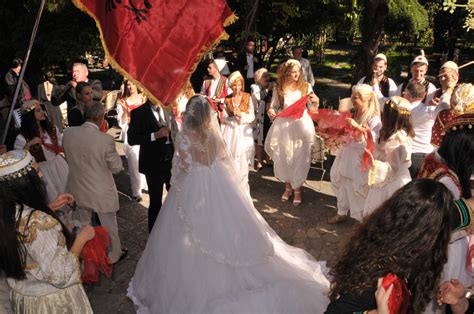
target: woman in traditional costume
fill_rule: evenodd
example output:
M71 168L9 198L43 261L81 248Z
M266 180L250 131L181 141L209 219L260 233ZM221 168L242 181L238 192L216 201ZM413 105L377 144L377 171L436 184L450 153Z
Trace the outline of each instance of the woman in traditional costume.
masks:
M346 221L349 210L351 217L360 221L362 218L364 206L368 191L368 175L367 171L368 165L363 165L363 155L369 141L377 142L381 124L378 99L371 86L363 84L364 85L355 85L352 89L351 100L354 107L351 112L352 118L348 118L346 122L354 129L357 134L341 148L335 160L330 173L332 186L335 192L337 199L337 214L328 221L332 224Z
M66 204L74 201L71 195L62 195L48 206L47 200L45 199L41 181L34 166L34 159L27 150L14 150L0 156L0 235L0 270L7 278L8 284L11 290L10 299L14 313L93 313L92 309L82 286L79 260L79 256L86 242L94 237L94 230L91 226L87 226L79 232L73 242L71 237L67 230L52 210L60 208Z
M458 210L466 213L470 212L469 202L472 202L473 193L470 181L474 167L474 105L474 86L467 84L461 84L455 91L453 97L457 100L454 107L457 115L446 127L444 136L439 148L425 158L418 177L426 178L438 181L446 186L456 201ZM469 234L461 230L452 235L448 251L448 261L443 271L443 281L456 279L466 286L472 286L472 249L469 249ZM432 306L436 306L435 301Z
M376 208L393 194L397 190L412 180L408 169L411 164L411 144L415 134L410 120L411 106L410 101L398 96L393 96L385 102L382 115L382 126L376 150L372 160L372 166L369 170L368 179L369 191L365 202L363 216L365 217L371 214Z
M23 104L21 109L22 115L22 121L20 129L20 133L17 137L14 144L14 149L26 149L33 155L43 176L43 180L46 186L47 200L49 202L56 198L59 194L64 193L67 181L69 169L66 161L63 155L62 140L62 136L58 129L49 121L41 104L36 100L31 100Z
M255 118L254 111L254 105L249 93L243 92L244 79L240 72L236 71L231 74L228 79L228 85L232 90L232 94L228 95L224 100L225 108L223 136L228 151L231 157L234 161L235 168L241 181L249 191L248 180L249 165L253 162L255 148L253 140L252 124Z
M268 132L265 144L265 150L274 162L274 170L276 178L285 183L285 190L281 197L281 202L287 202L294 191L293 206L301 205L301 188L307 177L311 162L311 149L314 142L315 130L313 122L306 110L306 106L313 108L319 104L319 99L314 93L311 86L304 79L299 61L290 59L279 66L277 83L274 89L271 103L268 113L269 117L274 120ZM293 105L300 106L303 101L302 114L290 115L285 114L294 109Z
M132 193L132 197L139 203L142 199L142 190L147 188L145 177L144 175L139 173L138 164L140 146L138 145L131 146L128 142L127 135L128 128L130 121L130 112L142 105L142 104L146 102L146 98L142 93L138 91L137 86L131 81L128 80L124 82L125 88L125 92L123 96L117 103L117 119L118 123L121 128L121 138L124 143L124 152L127 159Z

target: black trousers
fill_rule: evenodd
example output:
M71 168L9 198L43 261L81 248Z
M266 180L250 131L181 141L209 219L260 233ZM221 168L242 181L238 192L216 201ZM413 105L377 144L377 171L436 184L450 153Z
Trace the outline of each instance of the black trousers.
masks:
M164 175L149 174L145 175L148 187L149 197L150 203L149 201L148 216L148 221L149 233L151 231L160 211L162 204L163 186L166 186L167 192L170 188L171 173Z
M412 179L416 179L418 175L423 162L426 156L428 156L428 154L422 153L412 153L411 156L411 165L409 169L410 174L412 178Z

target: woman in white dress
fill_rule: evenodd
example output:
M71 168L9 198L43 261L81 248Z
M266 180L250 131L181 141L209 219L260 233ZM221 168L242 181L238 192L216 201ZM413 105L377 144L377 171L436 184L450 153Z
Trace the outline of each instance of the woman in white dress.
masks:
M59 194L64 193L67 181L69 169L66 161L63 155L62 140L62 136L55 126L49 121L41 104L36 100L31 100L24 103L21 109L22 114L20 132L15 141L14 146L15 149L24 149L29 150L38 164L39 169L43 175L43 180L46 186L47 200L49 202L56 198Z
M255 120L253 126L253 131L256 151L255 156L256 161L255 168L257 171L262 168L264 160L269 164L268 156L265 154L264 147L265 139L271 124L270 119L267 113L272 97L273 85L270 81L270 77L267 69L261 68L256 71L254 76L255 78L255 84L251 84L251 94L255 107Z
M332 224L346 221L349 208L351 217L360 221L362 218L364 206L368 191L368 172L361 169L361 161L366 145L367 133L370 131L375 144L377 142L381 124L378 100L370 85L363 84L361 85L355 85L352 89L351 99L354 109L351 110L352 118L347 119L347 123L360 133L360 140L352 140L345 144L339 152L330 171L331 182L337 198L337 214L327 221Z
M194 96L189 101L184 114L183 127L175 143L175 156L173 160L172 186L147 243L129 287L128 294L135 304L139 313L323 313L328 303L328 281L324 275L325 265L317 262L305 251L285 244L269 226L255 208L247 192L238 180L230 159L226 153L224 143L217 122L212 117L209 101L201 96Z
M267 114L274 120L267 135L265 143L265 150L272 159L274 163L274 169L275 175L280 181L285 182L285 190L281 197L281 202L287 202L294 189L294 194L293 205L297 206L301 204L301 188L307 177L310 168L311 160L311 149L314 142L315 132L315 128L312 120L306 110L301 118L297 119L282 117L278 117L277 114L288 108L303 97L309 95L310 106L317 106L319 103L319 99L314 93L310 84L305 81L301 69L301 65L298 60L290 59L281 65L278 71L278 80L273 92L271 104Z
M397 190L412 180L408 169L411 164L411 144L415 135L410 119L411 111L411 105L409 101L399 96L393 96L385 102L382 115L382 127L380 131L380 135L374 157L368 150L373 165L369 170L368 178L369 190L366 201L364 206L363 217L368 216L386 200Z
M124 152L127 159L132 195L133 199L139 202L142 200L142 190L147 189L146 181L144 175L139 173L138 166L138 162L140 147L139 145L129 145L127 137L127 133L130 121L130 112L142 105L142 104L146 102L146 97L138 91L137 86L132 82L127 80L124 84L125 86L125 92L123 97L117 101L117 119L118 123L121 128L121 138L124 143Z
M255 118L253 101L249 94L243 91L244 79L240 72L236 71L231 74L228 79L228 85L232 90L232 94L228 95L224 100L225 107L223 137L226 144L226 148L234 162L236 172L239 176L241 182L249 190L248 180L249 166L253 162L255 148L254 147L252 124Z

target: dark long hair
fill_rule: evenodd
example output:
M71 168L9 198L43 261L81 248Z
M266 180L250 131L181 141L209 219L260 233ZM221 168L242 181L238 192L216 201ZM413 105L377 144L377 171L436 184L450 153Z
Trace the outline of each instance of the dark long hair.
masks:
M470 186L470 178L473 172L474 164L474 129L470 129L466 126L461 129L458 127L458 131L451 131L447 132L442 141L438 150L439 155L443 158L448 167L458 176L462 190L462 197L467 199L472 197L472 194Z
M345 249L332 271L333 279L330 296L332 300L343 294L356 296L368 289L376 289L378 277L383 277L389 272L393 273L406 280L410 295L410 313L421 313L429 301L434 295L443 267L447 260L447 248L451 234L450 215L454 205L453 197L444 185L436 181L425 179L418 179L409 183L397 191L364 221L352 235L346 244Z
M20 219L25 205L33 209L32 213L35 211L41 211L55 218L61 225L69 249L72 243L72 237L66 228L56 216L54 212L49 208L46 199L46 191L42 182L34 169L21 177L1 182L0 189L0 270L6 277L20 280L25 279L26 250L22 241L23 235L19 230ZM19 209L18 216L16 213L17 205ZM31 213L27 221L29 222Z
M43 130L45 130L51 137L55 131L54 130L54 125L50 121L47 116L45 111L46 119L39 122L39 126L35 117L35 110L33 109L21 115L21 122L20 133L24 136L27 141L32 139L35 137L40 137L40 125Z
M394 134L399 130L404 130L410 137L414 138L415 134L413 127L411 122L410 115L405 114L401 114L396 110L391 107L390 102L392 100L387 100L384 105L384 107L381 118L382 122L382 127L380 131L379 143L382 141L386 141Z

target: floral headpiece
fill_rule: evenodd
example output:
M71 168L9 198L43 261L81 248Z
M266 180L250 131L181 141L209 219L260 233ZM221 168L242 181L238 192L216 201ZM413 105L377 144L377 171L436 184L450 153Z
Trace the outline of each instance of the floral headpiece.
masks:
M298 60L294 59L288 59L285 63L285 67L289 67L298 66L301 70L301 64Z
M373 87L367 84L357 84L352 87L352 92L355 92L365 94L372 94L373 92Z
M12 150L0 156L0 182L3 182L22 177L23 176L33 169L32 167L34 159L30 153L26 150Z
M24 114L28 113L31 111L33 111L36 107L40 105L40 102L37 100L29 100L24 103L21 108L21 113Z
M230 74L228 78L228 86L232 86L237 80L241 80L243 81L244 79L242 75L239 71L235 71Z
M398 96L392 96L388 101L387 99L386 104L389 104L391 108L395 110L401 114L402 115L410 115L411 113L411 104L409 101L402 97Z
M452 96L451 102L453 105L453 109L456 115L460 115L468 113L474 113L474 85L470 84L460 84L455 90Z

